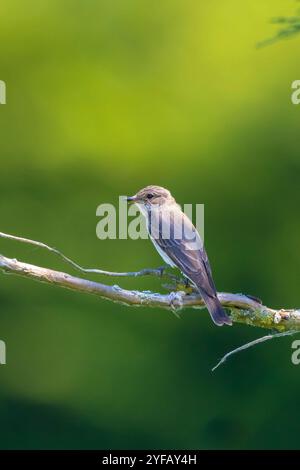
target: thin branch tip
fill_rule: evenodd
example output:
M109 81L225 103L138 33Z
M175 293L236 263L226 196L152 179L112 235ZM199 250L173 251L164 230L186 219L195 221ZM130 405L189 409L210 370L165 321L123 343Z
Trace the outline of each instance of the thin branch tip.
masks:
M220 361L212 368L212 372L213 372L220 366L225 363L228 358L237 353L254 346L261 343L275 338L279 338L285 336L289 336L297 334L295 333L300 333L300 331L294 330L290 330L292 331L286 331L281 333L277 333L269 334L247 343L231 351L224 355Z

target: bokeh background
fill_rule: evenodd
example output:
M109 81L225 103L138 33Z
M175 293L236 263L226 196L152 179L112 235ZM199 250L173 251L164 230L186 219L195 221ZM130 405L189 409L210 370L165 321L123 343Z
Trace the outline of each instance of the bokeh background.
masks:
M297 4L292 0L209 0L165 0L159 3L142 0L2 0L0 22L0 78L7 83L7 106L0 106L1 181L0 188L1 231L40 240L58 248L82 265L117 271L161 266L161 261L149 240L119 240L99 241L96 237L96 207L103 202L117 203L119 194L131 194L146 184L166 185L181 203L205 203L205 241L219 291L252 293L272 307L295 307L300 304L299 134L300 108L291 104L291 82L299 78L299 37L257 50L256 43L273 35L275 28L269 23L270 17L293 14ZM185 310L180 320L165 310L131 308L16 277L0 275L1 337L7 343L7 365L0 367L0 448L7 449L171 448L202 449L299 448L300 410L297 405L300 392L300 368L291 364L291 338L263 344L236 356L213 374L210 368L229 350L264 334L261 330L235 324L232 328L216 328L205 311ZM72 271L49 253L0 239L0 253L32 263ZM100 279L130 288L161 290L158 279Z

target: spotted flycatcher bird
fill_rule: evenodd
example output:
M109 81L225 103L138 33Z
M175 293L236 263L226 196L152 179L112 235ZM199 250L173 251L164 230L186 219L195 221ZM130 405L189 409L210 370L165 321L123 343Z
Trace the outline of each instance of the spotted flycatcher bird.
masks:
M186 278L190 280L198 289L215 324L220 325L226 324L231 325L231 320L222 307L218 298L212 275L210 264L200 236L197 230L187 216L186 216L168 190L158 186L149 186L140 190L136 195L127 198L127 201L136 204L146 219L146 225L150 238L158 252L165 262L172 267L178 267Z

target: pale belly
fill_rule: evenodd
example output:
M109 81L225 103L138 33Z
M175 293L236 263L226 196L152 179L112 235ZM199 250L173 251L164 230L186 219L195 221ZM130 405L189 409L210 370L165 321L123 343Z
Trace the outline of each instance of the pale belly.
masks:
M177 267L176 266L174 263L166 254L160 247L155 240L151 235L149 232L148 223L148 216L147 212L141 203L136 205L140 208L139 209L145 218L149 235L150 238L153 244L157 251L164 261L166 263L173 268L173 267Z
M150 236L150 238L157 251L164 261L173 268L177 266L174 263L160 247L155 240L155 239Z

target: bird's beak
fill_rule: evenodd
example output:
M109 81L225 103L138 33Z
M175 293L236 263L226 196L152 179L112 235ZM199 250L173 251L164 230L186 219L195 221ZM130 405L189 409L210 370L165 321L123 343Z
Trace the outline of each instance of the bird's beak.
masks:
M127 197L127 202L132 204L138 201L138 198L135 196L130 196L132 197Z

